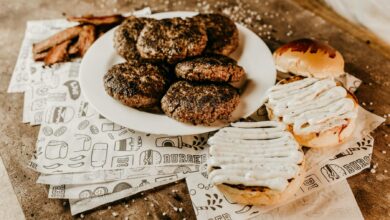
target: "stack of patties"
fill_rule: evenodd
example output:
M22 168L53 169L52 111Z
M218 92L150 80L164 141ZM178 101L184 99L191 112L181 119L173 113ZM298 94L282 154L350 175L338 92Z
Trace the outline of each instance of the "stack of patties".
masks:
M355 97L344 88L335 78L344 74L344 60L340 53L333 48L326 44L309 39L301 39L289 43L281 47L274 52L274 58L277 69L283 72L288 72L294 75L299 75L281 81L269 91L269 99L266 105L269 117L272 120L280 121L286 124L299 143L304 146L316 148L327 147L332 147L345 142L353 133L358 112L358 103Z
M238 65L236 61L228 57L238 46L238 30L233 21L221 14L200 14L190 18L173 18L157 20L149 18L128 17L116 30L114 36L114 45L119 55L126 59L126 63L114 65L104 77L104 83L107 93L127 106L141 109L158 107L167 115L179 121L187 123L208 125L221 120L229 120L233 111L239 103L239 94L237 89L229 84L241 82L245 79L244 69Z

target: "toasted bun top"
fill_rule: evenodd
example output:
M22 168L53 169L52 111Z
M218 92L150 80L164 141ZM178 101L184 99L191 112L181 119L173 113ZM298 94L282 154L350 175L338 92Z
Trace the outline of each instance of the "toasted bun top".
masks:
M288 43L278 48L273 55L277 70L284 72L290 72L294 74L309 77L322 78L333 77L337 77L344 74L344 60L341 54L336 50L327 44L310 39L299 39Z

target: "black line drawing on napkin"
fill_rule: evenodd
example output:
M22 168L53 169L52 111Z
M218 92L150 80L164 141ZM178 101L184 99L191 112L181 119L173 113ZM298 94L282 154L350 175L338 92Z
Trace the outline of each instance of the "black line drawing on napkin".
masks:
M92 195L92 191L90 190L84 190L79 193L79 198L82 199L86 199L91 197Z
M92 125L88 128L90 128L90 132L93 134L95 134L95 135L99 133L99 130L97 126L96 125Z
M106 143L95 143L92 148L91 159L91 166L94 167L102 167L106 164L107 158L108 144Z
M249 212L252 208L254 206L250 205L246 205L240 209L234 212L237 214L243 214Z
M74 80L69 80L62 85L65 85L67 87L70 97L72 100L76 100L80 97L81 91L80 86L78 81Z
M73 119L74 115L74 109L70 106L57 106L51 108L46 116L46 122L49 123L55 124L62 123L66 123Z
M129 131L126 129L122 131L118 134L118 136L122 136L128 133Z
M42 128L42 131L45 136L49 136L53 134L53 129L51 127L47 126L46 126Z
M67 130L67 127L63 126L61 126L61 127L55 130L54 132L54 136L58 137L59 136L63 135Z
M51 196L55 198L64 198L65 196L65 185L57 185L59 186L54 186L52 187Z
M55 169L63 165L64 164L59 163L55 163L51 165L44 165L42 166L46 169Z
M214 211L218 208L222 209L224 207L220 204L222 204L223 200L222 198L219 198L218 194L215 193L210 195L211 194L205 193L205 195L207 198L206 203L207 201L207 205L201 206L196 206L197 210L208 210L210 209Z
M34 111L41 110L45 108L47 104L47 102L46 98L42 98L34 100L31 104L31 110Z
M40 124L43 120L44 111L38 111L40 112L35 112L34 117L34 122Z
M319 187L319 183L321 183L320 179L314 174L312 174L310 175L305 177L305 178L301 187L300 187L303 192L307 191L311 191L309 190ZM306 188L307 190L303 189Z
M66 101L66 93L49 93L47 96L47 101L52 102L62 102Z
M66 157L68 153L68 145L66 142L62 141L50 140L47 145L45 149L45 157L50 160L61 159L67 158Z
M44 96L47 95L50 88L49 86L42 84L44 85L37 86L36 90L35 91L36 95L40 96Z
M113 131L118 131L123 129L124 127L114 123L103 123L101 126L101 130L102 132Z
M164 137L156 138L155 143L156 147L167 147L182 148L182 137L180 136L175 136L173 137Z
M141 136L137 136L139 137L130 137L128 138L115 141L114 151L138 151L142 146L142 140Z
M139 185L139 187L142 187L149 184L151 183L149 182L145 179L143 179Z
M107 135L111 140L115 140L115 138L113 134L112 133L108 133Z
M104 195L108 193L108 188L106 187L97 187L94 191L94 193L93 191L94 196L100 196Z
M84 155L80 155L75 157L69 159L69 160L74 161L78 161L83 159L87 157Z
M86 163L82 162L77 162L79 163L72 164L68 164L68 167L73 168L77 168L82 166Z
M342 177L347 175L346 171L341 167L335 164L327 164L320 169L322 174L328 182L330 182L334 180L339 179Z
M128 189L132 188L132 187L129 183L123 182L118 183L115 187L114 186L113 193L122 191Z
M141 152L139 160L139 164L142 165L149 165L160 164L162 160L162 156L161 156L160 152L153 150L146 150L142 152Z
M358 147L353 147L349 148L342 152L334 156L335 157L329 160L335 160L346 156L353 155L355 151L364 150L369 150L367 149L373 147L371 140L372 139L368 139L364 138L355 144L358 145Z
M173 172L177 174L178 173L182 173L184 174L192 172L190 168L189 167L184 165L181 165L177 167Z
M370 166L370 157L365 156L365 157L354 160L353 161L343 165L343 167L347 172L351 174L356 171L358 171Z
M78 116L79 118L83 117L87 117L91 116L95 113L93 109L93 108L90 107L88 102L82 101L81 100L80 105L78 111Z
M183 144L182 144L184 147L191 148L195 150L203 150L204 148L204 146L207 142L207 138L206 138L203 136L193 136L193 140L191 145L183 142Z
M178 178L176 174L172 175L160 177L155 178L155 182L167 181L171 181L176 179Z
M73 151L76 152L89 151L91 147L92 142L91 141L91 137L87 135L83 134L75 134L74 136L75 138L73 143L72 144L73 147L77 149L75 150Z
M125 155L123 156L116 156L112 157L111 166L111 167L116 168L120 168L129 167L133 165L134 163L134 155Z
M78 126L78 130L83 130L89 126L90 122L88 120L84 120L80 122Z
M71 79L72 78L78 77L79 69L80 64L77 62L72 62L71 61L69 70L68 75Z

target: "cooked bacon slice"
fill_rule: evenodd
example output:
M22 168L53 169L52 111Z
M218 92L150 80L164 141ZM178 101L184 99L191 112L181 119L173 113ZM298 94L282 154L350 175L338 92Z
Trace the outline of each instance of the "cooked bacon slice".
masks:
M82 30L82 26L74 26L76 27L71 27L57 33L45 40L40 42L33 45L33 53L36 54L40 53L46 50L73 38L79 35L79 34Z
M95 28L95 26L91 25L84 25L83 27L83 31L80 33L78 41L79 51L80 55L83 56L96 39Z
M67 60L68 59L68 55L67 50L71 42L71 40L67 40L51 48L48 53L44 60L45 65L49 65Z
M126 18L119 14L114 14L116 15L102 16L95 16L89 15L80 17L76 17L72 16L67 18L68 21L77 22L81 23L82 24L103 25L112 25L121 23L121 22Z
M68 53L70 55L75 55L79 53L79 48L78 41L75 42L69 46Z
M36 61L40 61L45 60L43 59L47 56L48 52L46 51L44 52L42 52L37 54L33 54L33 59Z

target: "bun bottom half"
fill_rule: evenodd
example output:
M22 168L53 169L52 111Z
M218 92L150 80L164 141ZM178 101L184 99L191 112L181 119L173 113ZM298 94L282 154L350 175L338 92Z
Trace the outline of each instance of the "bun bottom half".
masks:
M254 187L238 187L224 184L220 184L216 186L225 196L229 201L234 202L241 204L250 205L263 206L274 205L287 200L293 196L300 188L305 176L305 170L304 161L302 161L299 171L295 177L290 181L287 187L284 191L278 191L267 188L257 189Z

